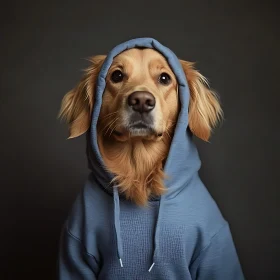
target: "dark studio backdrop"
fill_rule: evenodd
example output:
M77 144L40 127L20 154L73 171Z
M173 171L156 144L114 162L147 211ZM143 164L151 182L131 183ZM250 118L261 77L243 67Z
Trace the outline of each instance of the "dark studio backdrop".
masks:
M244 272L248 280L261 280L278 279L280 271L279 257L280 239L279 132L280 94L279 79L280 51L278 2L263 1L261 5L256 1L187 1L58 1L8 1L1 7L1 64L0 121L0 181L1 193L0 200L1 214L0 278L5 280L22 278L46 280L55 279L58 244L61 227L75 198L85 182L88 172L85 154L85 137L67 141L67 128L56 119L62 96L79 81L82 71L88 64L85 58L91 55L105 54L115 45L132 38L148 36L153 37L173 50L180 58L197 62L197 67L210 81L211 86L219 92L225 114L225 123L215 131L210 143L197 142L203 165L200 172L202 178L229 223Z

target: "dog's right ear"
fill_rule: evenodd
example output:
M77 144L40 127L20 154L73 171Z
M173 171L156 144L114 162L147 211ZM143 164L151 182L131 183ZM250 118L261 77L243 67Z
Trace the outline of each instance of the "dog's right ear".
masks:
M105 55L100 55L89 58L91 65L86 69L83 77L76 87L70 91L63 97L59 114L59 118L60 118L66 121L69 127L69 138L73 138L77 137L81 135L87 131L90 125L90 120L94 102L94 98L95 86L98 75L102 65L106 57Z

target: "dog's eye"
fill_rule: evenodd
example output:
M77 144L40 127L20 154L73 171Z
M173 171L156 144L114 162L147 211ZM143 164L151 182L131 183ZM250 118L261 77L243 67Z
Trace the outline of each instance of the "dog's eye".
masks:
M164 85L169 85L171 81L171 79L170 75L166 73L162 73L159 77L159 82Z
M124 77L124 74L119 70L115 70L111 75L111 79L114 83L118 83L122 81L123 81Z

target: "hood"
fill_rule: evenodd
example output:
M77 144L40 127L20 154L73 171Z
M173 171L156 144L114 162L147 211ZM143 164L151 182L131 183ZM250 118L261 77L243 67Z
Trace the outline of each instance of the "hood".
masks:
M137 47L146 48L151 48L162 54L166 59L171 69L177 78L180 106L180 111L177 123L167 159L163 170L168 177L164 182L167 192L159 198L160 204L155 233L153 261L149 270L150 272L156 262L157 256L157 249L160 244L160 232L164 205L164 201L173 199L176 202L176 197L188 184L193 175L196 174L200 167L200 161L198 153L192 139L192 134L188 127L188 111L190 95L189 87L182 67L176 55L169 49L153 38L139 38L130 40L119 45L112 49L108 54L99 73L97 80L95 96L95 103L93 109L91 125L90 129L87 135L87 151L89 168L93 171L93 175L99 186L103 188L109 193L113 193L114 205L114 218L117 242L117 249L120 265L123 266L122 259L123 250L122 249L122 242L120 234L120 222L119 218L120 214L118 187L110 185L114 175L107 171L98 147L97 138L97 125L102 103L102 97L106 86L106 82L105 78L115 56L126 50Z

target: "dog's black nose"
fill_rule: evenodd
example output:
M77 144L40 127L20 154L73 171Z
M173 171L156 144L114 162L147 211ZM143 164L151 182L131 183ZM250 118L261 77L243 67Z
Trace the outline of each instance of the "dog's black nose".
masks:
M154 97L151 93L144 91L138 91L134 92L128 96L128 105L132 107L133 110L140 113L149 112L154 109L156 102L155 98Z

